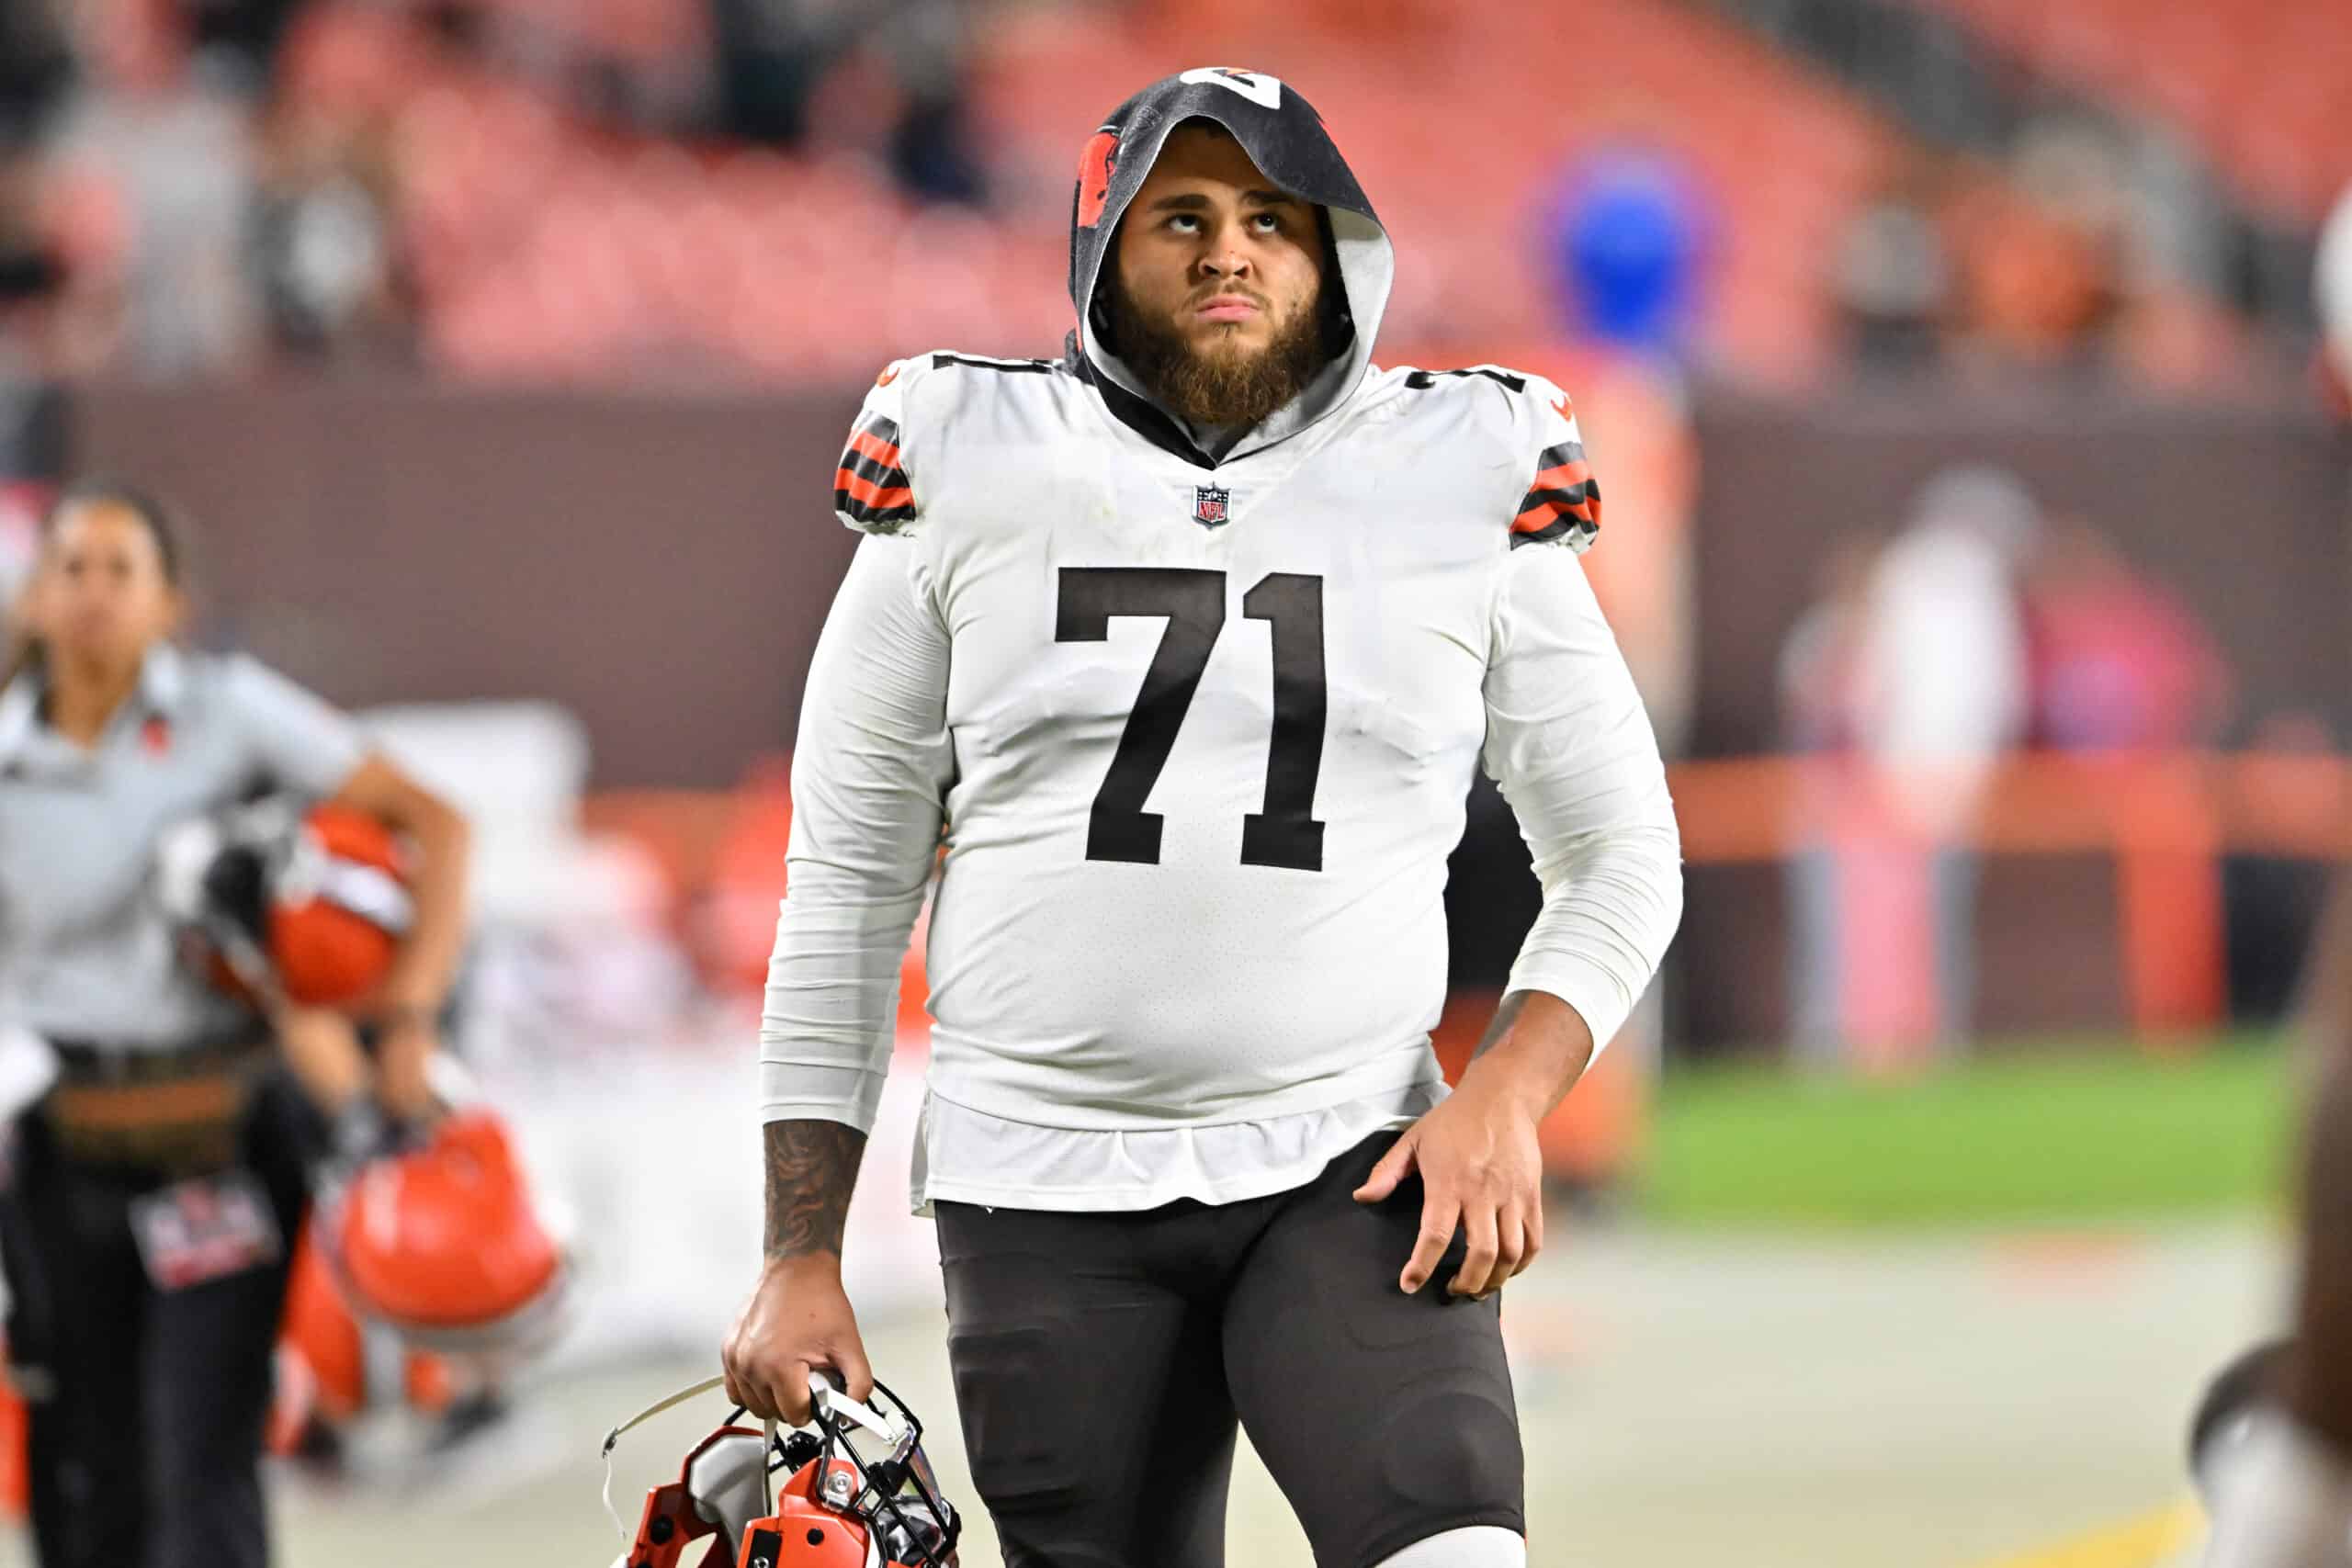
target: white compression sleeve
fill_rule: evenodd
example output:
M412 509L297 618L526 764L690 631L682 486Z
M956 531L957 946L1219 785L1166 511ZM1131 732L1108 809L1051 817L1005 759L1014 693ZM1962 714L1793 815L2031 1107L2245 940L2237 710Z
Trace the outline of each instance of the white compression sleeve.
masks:
M1655 736L1628 668L1574 553L1562 547L1532 546L1510 551L1498 599L1485 692L1489 727L1484 761L1517 816L1544 893L1543 908L1511 971L1510 988L1546 990L1573 1005L1592 1030L1597 1052L1617 1032L1654 975L1680 918L1682 901L1679 837Z
M878 1105L893 1040L900 965L928 886L941 832L944 794L954 767L944 720L949 639L922 587L916 545L910 540L871 537L862 541L824 626L807 682L792 767L793 813L783 899L765 992L759 1070L762 1121L819 1118L869 1130Z

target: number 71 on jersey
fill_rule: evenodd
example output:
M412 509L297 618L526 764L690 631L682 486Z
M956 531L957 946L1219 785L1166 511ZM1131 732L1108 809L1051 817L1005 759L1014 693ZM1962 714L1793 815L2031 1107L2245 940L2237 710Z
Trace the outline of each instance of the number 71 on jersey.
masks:
M1112 617L1164 617L1167 624L1090 812L1087 859L1159 864L1163 818L1143 807L1168 758L1225 621L1225 571L1183 568L1064 568L1059 570L1056 641L1103 641ZM1240 859L1244 864L1320 872L1324 824L1311 815L1322 754L1328 704L1320 576L1277 572L1263 576L1243 597L1244 617L1269 622L1272 653L1273 711L1262 810L1245 815Z

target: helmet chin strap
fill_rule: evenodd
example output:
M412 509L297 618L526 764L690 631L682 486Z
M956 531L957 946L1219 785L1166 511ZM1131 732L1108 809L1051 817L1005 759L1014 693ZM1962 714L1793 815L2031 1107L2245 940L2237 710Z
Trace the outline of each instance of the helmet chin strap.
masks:
M602 1496L606 1512L627 1545L632 1539L628 1527L622 1522L611 1497L613 1451L623 1434L654 1416L721 1386L724 1382L723 1375L707 1379L673 1393L637 1413L610 1429L603 1442L601 1453L605 1472ZM768 1436L773 1439L773 1422Z
M763 1517L774 1516L775 1502L773 1472L767 1461L767 1456L775 1450L779 1422L773 1416L763 1418L763 1447L759 1472Z
M812 1412L820 1418L827 1414L837 1414L844 1416L885 1441L896 1441L899 1430L869 1406L834 1388L817 1374L811 1374Z

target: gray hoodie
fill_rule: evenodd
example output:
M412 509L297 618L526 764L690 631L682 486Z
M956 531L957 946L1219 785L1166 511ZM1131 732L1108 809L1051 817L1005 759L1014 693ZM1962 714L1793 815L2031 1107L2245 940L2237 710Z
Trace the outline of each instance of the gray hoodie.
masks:
M1114 414L1157 444L1204 468L1272 446L1322 420L1344 403L1363 383L1394 278L1393 243L1313 107L1286 84L1261 73L1206 67L1163 79L1138 92L1112 113L1084 148L1073 204L1069 285L1080 324L1067 346L1071 367L1097 388ZM1102 343L1100 285L1118 225L1175 127L1199 118L1226 128L1275 187L1322 209L1329 224L1351 336L1347 345L1298 398L1254 427L1204 447L1200 436L1155 403L1136 376Z

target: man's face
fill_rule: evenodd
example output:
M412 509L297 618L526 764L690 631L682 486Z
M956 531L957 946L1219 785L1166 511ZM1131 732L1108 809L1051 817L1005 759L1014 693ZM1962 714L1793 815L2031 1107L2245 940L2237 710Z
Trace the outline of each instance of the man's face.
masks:
M1323 362L1317 307L1322 288L1323 242L1314 208L1275 189L1237 141L1218 129L1189 124L1172 131L1119 226L1110 300L1117 350L1161 400L1184 418L1213 424L1254 423L1296 395Z

